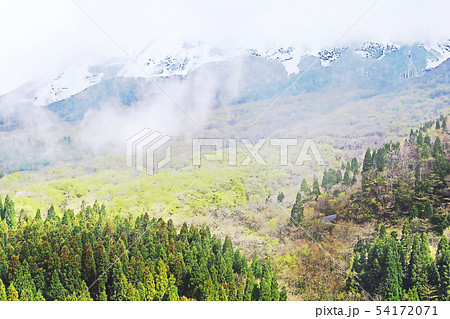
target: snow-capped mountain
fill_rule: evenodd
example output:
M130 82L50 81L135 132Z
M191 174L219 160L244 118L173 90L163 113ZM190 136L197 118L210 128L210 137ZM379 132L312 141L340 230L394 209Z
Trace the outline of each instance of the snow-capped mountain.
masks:
M428 45L424 45L425 49L430 52L430 56L427 59L427 68L430 69L434 68L438 66L444 61L450 58L450 40L447 40L449 41L438 43L433 43Z
M80 92L81 91L100 82L104 76L104 72L92 73L87 66L71 66L56 76L46 85L38 89L34 94L34 103L38 105L47 105L51 103L59 101Z
M357 70L366 75L372 76L383 73L388 69L392 71L392 76L397 76L404 79L419 76L427 70L435 68L450 57L450 40L445 42L426 44L417 44L409 46L402 46L392 43L386 43L366 42L356 47L332 48L316 52L305 53L293 46L256 49L255 48L230 50L214 47L210 47L203 43L185 43L177 48L165 48L159 45L151 45L144 49L132 60L126 57L98 65L71 65L42 84L38 85L28 97L35 104L41 106L63 100L105 80L117 77L134 78L185 76L204 65L211 63L218 63L244 56L259 58L276 63L280 63L284 68L288 76L297 74L301 68L302 63L309 65L311 61L320 61L320 66L324 71L345 57L345 61L347 70L339 70L347 73ZM384 69L380 73L378 68Z
M380 59L384 57L385 55L399 50L400 46L395 44L384 44L372 42L366 42L362 44L360 48L356 49L355 52L365 58Z

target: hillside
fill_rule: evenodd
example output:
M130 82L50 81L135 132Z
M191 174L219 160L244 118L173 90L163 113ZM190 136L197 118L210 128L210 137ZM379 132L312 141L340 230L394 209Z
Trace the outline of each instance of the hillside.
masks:
M69 215L76 219L74 234L82 234L81 229L85 227L88 234L96 229L97 236L108 218L114 218L115 228L122 228L121 218L126 223L137 218L157 218L162 214L171 216L174 229L182 229L185 222L201 225L214 235L233 243L249 261L256 251L270 264L279 281L277 285L286 287L285 294L289 299L324 300L370 299L355 282L359 284L375 298L431 298L418 288L420 282L396 289L399 294L389 295L387 290L366 285L368 281L361 269L372 263L361 259L364 253L370 251L372 238L380 236L387 253L393 242L386 239L385 231L376 235L380 225L399 232L407 219L411 225L411 236L415 234L425 242L425 233L430 239L431 251L435 251L439 237L449 225L449 131L446 125L446 117L442 116L435 121L429 121L418 129L411 129L407 138L383 144L381 148L366 151L365 156L342 162L315 177L269 166L228 167L221 164L211 164L201 168L162 172L152 177L119 168L120 158L110 157L106 162L110 167L80 166L75 168L63 163L33 172L15 173L1 178L2 191L11 196L15 213L12 217L6 213L10 200L5 198L3 229L36 223L36 210L40 209L45 227L55 227L55 232L62 227ZM211 295L191 295L192 291L183 291L183 283L175 285L180 297L197 299L224 298L220 283ZM232 290L226 290L226 299L245 298L246 285L237 272ZM40 298L57 299L47 288L56 278L49 277L41 288L28 288ZM78 248L85 249L88 241L93 249L98 245L96 237L82 235ZM134 292L139 282L131 278L131 273L125 272L125 280ZM6 260L16 256L15 250L7 250L7 240L3 247ZM121 235L125 243L135 238L131 229ZM106 203L101 213L111 212L99 219L97 201ZM378 257L381 269L388 266L386 257ZM328 223L320 217L334 215L338 217ZM80 287L89 286L89 281L81 276ZM72 298L82 291L76 287L74 296L69 293L63 298ZM6 271L1 279L7 284L11 282ZM29 264L25 256L18 254L19 262ZM82 217L92 211L91 202L95 207L93 217ZM106 298L113 300L114 293L109 289ZM435 283L432 289L442 291L441 284ZM141 299L142 293L133 292L133 298ZM262 289L262 282L256 277L257 289ZM85 298L100 298L99 292ZM351 267L351 280L347 278L347 269ZM408 276L406 270L396 277ZM218 281L228 287L230 281ZM404 259L405 270L411 266ZM57 251L62 249L63 244L58 243ZM40 273L36 267L32 277ZM18 240L25 235L18 233ZM61 272L59 280L65 280ZM353 244L356 255L352 256ZM378 285L384 286L382 278ZM159 269L152 276L158 276Z

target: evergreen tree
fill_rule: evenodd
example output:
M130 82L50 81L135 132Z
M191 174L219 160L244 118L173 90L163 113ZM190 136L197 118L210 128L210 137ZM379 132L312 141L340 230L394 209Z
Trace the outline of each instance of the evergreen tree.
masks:
M433 149L433 157L435 157L435 158L444 153L443 151L443 147L440 140L439 136L437 136L435 140L434 146Z
M439 278L440 278L438 291L440 300L450 300L450 248L447 237L445 235L441 237L436 254L436 263L437 269L439 273Z
M287 301L287 293L286 288L287 287L283 286L280 293L280 301Z
M3 283L1 279L0 280L0 301L5 301L7 300L7 296L5 288L5 285Z
M52 220L56 218L56 215L55 210L53 205L51 205L48 211L47 218L46 216L46 221Z
M363 164L362 172L368 172L373 166L373 161L371 153L370 148L366 151L364 159Z
M320 191L318 179L314 176L313 183L313 188L312 192L315 197L315 199L316 201L318 197L321 193Z
M300 191L299 193L298 191L296 198L296 200L291 210L291 217L289 223L292 225L297 226L302 222L304 213L303 204Z
M128 301L130 296L129 293L129 284L125 274L121 273L118 282L114 284L114 292L112 296L111 300L118 301ZM160 300L162 299L157 299Z
M358 162L356 158L353 158L351 161L351 169L354 174L360 173L359 172L359 166Z
M440 119L436 120L435 129L437 130L441 128L439 120Z
M306 194L304 195L310 195L311 191L311 190L306 181L304 177L302 180L301 186L301 190Z
M55 270L52 275L52 279L51 280L49 289L48 296L51 300L56 300L63 301L65 300L67 296L67 292L65 288L62 285L60 281L60 274L59 270Z
M412 232L408 218L404 223L402 231L401 244L403 250L402 257L402 266L404 272L408 269L406 267L409 262L412 247L413 241Z
M419 212L416 205L413 205L412 209L411 207L410 215L410 219L416 218L419 217Z
M380 149L376 152L376 154L374 150L374 159L377 170L381 172L384 171L385 167L385 154L383 150L381 149Z
M179 300L178 291L178 289L176 285L176 280L172 274L169 279L169 287L167 292L167 296L165 299L165 300L170 301L175 301Z
M429 135L427 134L424 139L424 144L426 144L430 149L431 145L431 139Z
M7 300L10 301L19 301L19 295L13 283L11 283L8 288L7 291L7 296L8 296Z
M250 301L252 300L253 290L256 284L255 279L253 275L253 271L250 269L249 273L246 279L246 281L244 293L244 301Z
M386 272L385 274L386 278L383 287L383 294L384 300L394 301L398 301L402 299L402 286L401 275L397 266L398 260L395 260L396 257L391 246L389 246L386 259L387 259L386 264L387 264L386 268Z
M9 227L11 227L15 226L17 222L16 219L16 214L13 201L11 201L8 195L6 195L5 200L3 207L3 211L2 218L3 219L5 220Z
M271 299L271 285L270 278L264 277L263 277L260 282L260 287L259 292L260 290L260 295L259 299L263 301L270 301Z
M425 144L424 143L422 147L421 158L424 159L428 159L430 156L429 150L427 145Z
M145 267L144 272L144 284L143 282L144 290L144 296L143 300L150 301L154 300L156 294L155 285L154 279L152 273L148 267Z
M45 299L42 294L40 290L38 290L34 297L34 301L45 301Z
M271 281L271 299L269 300L275 301L279 301L280 299L280 293L279 289L278 282L276 275L273 275Z
M284 200L285 196L283 192L279 192L277 196L277 201L281 203Z
M35 220L42 220L40 209L37 209L35 216Z
M257 256L255 252L252 257L252 262L251 267L253 275L257 278L261 278L262 276L262 268Z
M169 284L167 273L167 269L162 259L161 258L158 262L157 274L155 280L155 288L156 286L155 293L156 291L155 298L157 300L163 300L164 297L167 291Z
M421 130L420 129L417 137L416 144L419 147L421 147L423 143L423 135Z
M82 261L81 266L82 264L81 273L82 279L89 285L91 285L96 279L96 267L92 249L92 245L90 243L86 243L85 247L82 254Z

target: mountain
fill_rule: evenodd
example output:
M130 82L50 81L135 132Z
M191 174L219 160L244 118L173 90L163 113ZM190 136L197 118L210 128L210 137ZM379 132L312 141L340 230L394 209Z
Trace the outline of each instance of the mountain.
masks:
M230 59L211 53L204 56L192 54L189 50L183 59L180 55L168 56L160 60L150 59L144 68L146 73L160 77L158 81L164 85L172 80L191 82L206 80L210 82L220 82L220 86L212 88L216 96L215 105L263 100L280 94L293 83L288 92L289 95L334 89L348 86L373 90L375 94L392 89L409 82L408 80L422 77L446 61L450 55L450 47L448 43L428 47L420 44L408 46L386 45L375 43L365 43L357 48L345 48L321 51L315 55L304 55L299 58L293 47L270 50L250 50L244 55L236 55ZM132 66L128 65L118 72L119 77L110 78L93 85L78 96L76 95L51 104L49 109L65 120L81 119L83 113L91 107L97 106L100 102L117 97L119 102L128 106L132 102L144 99L144 93L155 89L155 85L138 67L134 66L134 73L130 70ZM68 114L75 104L78 108L73 115Z
M110 61L104 65L78 69L74 66L52 82L51 94L36 96L39 86L32 85L0 97L0 138L4 172L26 169L54 161L77 158L82 154L102 154L123 149L122 142L135 133L137 126L150 127L173 136L190 134L195 130L207 135L259 137L266 136L314 136L337 149L345 148L355 152L365 145L376 146L390 138L386 132L393 132L403 135L410 127L439 114L448 104L448 89L450 60L446 60L450 51L448 44L425 45L417 44L406 46L365 43L360 46L321 51L313 55L300 54L294 47L227 52L200 46L184 47L184 54L166 55L162 53L149 61L151 48L144 50L136 61L147 73L156 75L152 80L133 62ZM286 94L274 107L268 108L286 89ZM194 128L195 124L183 111L199 121L200 128ZM65 150L69 139L72 151L55 152L61 148ZM164 93L159 85L169 93L170 97ZM259 118L267 109L269 113ZM22 154L36 154L31 157ZM258 118L256 125L250 126Z
M280 64L289 77L286 82L296 78L309 68L307 76L310 80L306 87L323 85L336 80L358 80L370 78L379 81L384 81L386 84L420 76L427 70L435 68L450 57L450 41L427 44L418 43L411 45L385 44L373 42L365 42L358 46L332 48L316 52L303 52L293 46L265 48L246 48L231 50L215 47L209 47L203 43L185 43L175 48L167 48L150 45L139 53L133 60L126 58L110 60L100 64L88 65L73 64L43 83L27 83L27 98L36 105L46 105L66 99L88 88L108 80L119 77L130 78L146 78L150 76L155 78L180 76L184 77L208 64L215 64L230 61L237 57L257 57ZM310 65L316 61L321 62L309 69ZM24 87L18 89L23 91Z

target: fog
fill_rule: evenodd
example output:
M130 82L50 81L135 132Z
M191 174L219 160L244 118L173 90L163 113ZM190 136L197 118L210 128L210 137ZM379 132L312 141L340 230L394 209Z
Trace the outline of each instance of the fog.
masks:
M260 49L281 46L294 46L301 55L336 46L352 45L366 41L394 42L401 44L446 40L450 38L449 2L435 0L424 2L419 0L383 1L348 0L342 1L249 1L129 1L125 2L95 1L56 1L3 1L0 6L0 68L2 72L0 79L0 137L0 170L7 171L32 168L59 160L68 160L110 153L123 154L127 138L146 127L177 137L189 137L207 128L209 117L217 107L240 102L244 98L269 98L289 85L295 77L289 78L281 63L254 58L250 60L239 55L220 63L210 62L184 77L176 77L151 79L131 60L140 58L144 52L147 59L154 53L164 56L187 42L204 44L207 48L216 48L224 54L250 48ZM132 102L123 103L116 91L97 85L77 94L76 104L62 104L59 114L33 102L34 90L71 66L105 66L105 73L117 72L121 68L111 67L111 63L138 69L140 79L126 78L122 80L136 87ZM66 121L60 113L80 111L81 118L75 121ZM109 74L103 81L114 78L114 74Z
M395 1L377 0L355 0L283 1L253 0L244 2L235 0L221 1L181 0L171 1L156 0L152 1L136 0L129 1L83 0L71 1L49 0L44 1L22 0L7 0L0 3L0 68L4 74L0 79L0 95L10 91L33 79L42 80L60 73L62 69L75 63L94 64L112 58L129 59L121 49L135 59L144 48L158 50L162 48L169 51L183 42L202 42L226 48L278 46L292 45L307 53L330 47L339 39L335 46L342 46L363 41L397 42L401 44L412 42L428 42L450 38L450 21L447 14L450 10L450 2L446 0L399 0Z

